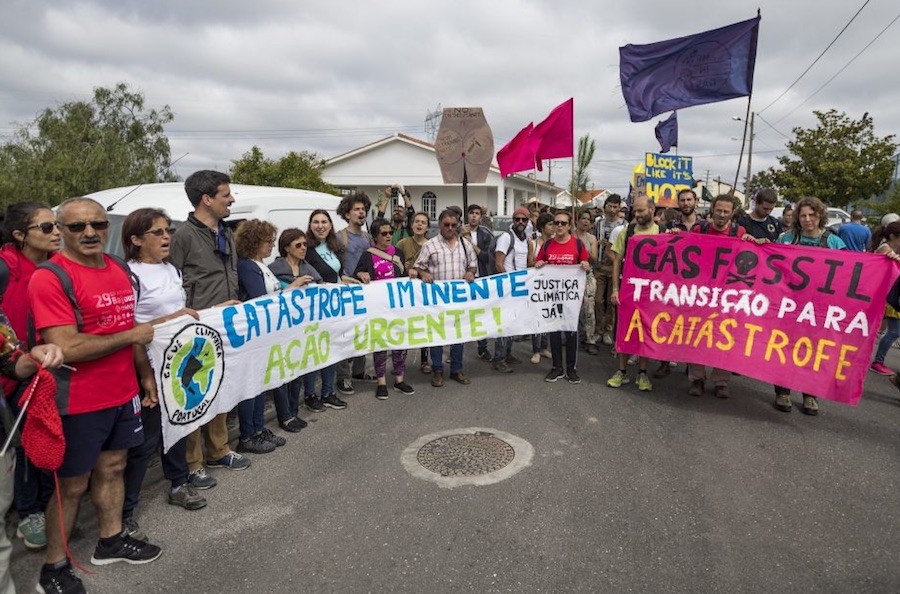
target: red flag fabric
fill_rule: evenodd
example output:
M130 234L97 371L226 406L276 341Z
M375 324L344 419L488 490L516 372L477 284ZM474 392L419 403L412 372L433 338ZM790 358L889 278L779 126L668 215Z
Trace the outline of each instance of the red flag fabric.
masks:
M534 126L531 136L537 145L536 156L538 161L546 159L574 157L574 99L570 98L552 110L548 116L541 122Z
M501 177L506 177L520 171L529 170L535 168L535 157L534 144L531 139L533 124L531 122L517 134L513 139L498 151L497 156L498 165L500 169Z

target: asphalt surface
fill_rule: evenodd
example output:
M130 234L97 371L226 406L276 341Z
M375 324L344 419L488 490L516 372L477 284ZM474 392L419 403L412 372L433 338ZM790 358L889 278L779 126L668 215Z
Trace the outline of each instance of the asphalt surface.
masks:
M418 391L413 397L394 392L386 402L374 399L374 384L358 384L346 410L302 415L314 421L274 453L256 457L246 472L213 471L220 484L206 493L210 505L193 513L167 505L159 467L151 468L136 519L165 553L149 565L92 567L88 562L96 541L96 517L89 501L83 505L71 552L96 575L82 576L89 592L805 592L899 592L900 584L900 393L884 377L869 373L863 400L857 408L823 401L817 418L800 414L796 392L792 414L775 411L771 387L743 377L732 377L732 398L690 397L683 365L654 385L653 393L639 393L633 383L615 391L604 384L615 368L612 356L579 354L581 385L543 382L550 363L530 364L530 342L518 342L513 353L524 360L513 374L501 375L476 358L474 345L466 346L466 367L473 384L432 388L411 353L408 380ZM532 464L498 484L447 488L408 475L399 461L404 448L423 435L469 426L492 428L523 438L535 448ZM26 551L18 539L12 562L14 579L21 592L33 592L43 555ZM892 349L887 364L900 369L900 351Z

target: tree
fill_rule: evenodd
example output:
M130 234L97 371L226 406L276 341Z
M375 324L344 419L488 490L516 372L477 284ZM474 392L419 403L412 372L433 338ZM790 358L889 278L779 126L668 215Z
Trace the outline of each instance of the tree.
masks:
M832 109L826 112L813 111L820 124L814 129L794 128L795 139L786 144L791 154L778 157L781 168L772 169L772 175L783 196L792 201L804 196L815 196L834 206L844 207L883 192L890 185L894 164L891 158L898 146L894 141L894 135L879 138L875 136L872 118L866 113L858 120L853 120L845 113Z
M589 134L586 134L579 138L577 156L574 177L570 181L569 192L576 201L583 192L587 191L590 180L587 171L594 156L596 145L594 140L590 138Z
M339 190L322 179L321 171L326 161L313 152L305 151L298 152L292 151L277 160L267 159L256 145L249 151L243 154L240 159L234 161L230 174L233 182L247 184L305 189L337 195Z
M92 100L68 102L56 108L47 108L31 122L20 127L11 141L0 147L0 204L26 199L36 199L55 204L67 198L113 187L178 179L170 169L170 145L163 128L174 117L168 105L158 109L146 108L143 94L130 91L126 83L119 83L113 88L95 87Z
M747 186L747 191L748 195L751 195L758 190L764 188L771 188L778 189L774 176L774 168L767 168L769 169L758 171L753 174Z

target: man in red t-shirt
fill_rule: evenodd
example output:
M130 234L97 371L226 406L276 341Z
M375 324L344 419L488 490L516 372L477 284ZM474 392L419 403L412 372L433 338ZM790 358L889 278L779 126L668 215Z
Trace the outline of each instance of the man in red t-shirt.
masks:
M62 515L66 535L71 533L82 497L91 483L91 498L97 508L100 538L91 561L98 566L121 561L143 563L155 560L161 552L157 546L132 538L122 528L121 515L124 493L123 474L128 448L142 443L144 436L140 418L141 404L136 377L137 361L147 400L156 401L151 372L143 346L153 339L152 325L134 323L135 296L128 274L103 252L109 225L104 207L89 198L73 198L60 205L57 216L63 244L62 251L51 259L71 280L81 322L56 273L40 266L29 283L28 296L35 325L45 342L57 344L77 370L57 373L57 402L62 418L66 447L63 463L58 471L61 511L54 497L46 512L47 554L39 582L44 591L84 592L83 587L68 562L59 524Z

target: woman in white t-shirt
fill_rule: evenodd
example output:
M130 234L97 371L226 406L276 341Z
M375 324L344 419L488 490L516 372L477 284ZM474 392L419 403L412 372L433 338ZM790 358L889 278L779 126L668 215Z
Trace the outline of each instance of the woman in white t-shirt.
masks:
M172 231L171 221L164 210L152 208L143 208L130 213L123 222L122 231L123 246L129 266L140 282L140 291L134 314L136 323L154 322L159 323L185 315L197 316L196 312L185 307L185 297L180 272L165 260L169 255L169 248ZM142 484L150 459L158 451L162 420L155 387L150 394L142 383L142 419L145 437L144 444L129 449L125 472L125 497L123 509L123 526L133 537L142 535L132 515L138 503ZM196 481L190 481L186 459L186 437L175 443L161 458L164 477L172 483L167 502L192 511L206 506L206 499L197 492L198 488L207 489L215 485L215 480L207 475L198 477Z

